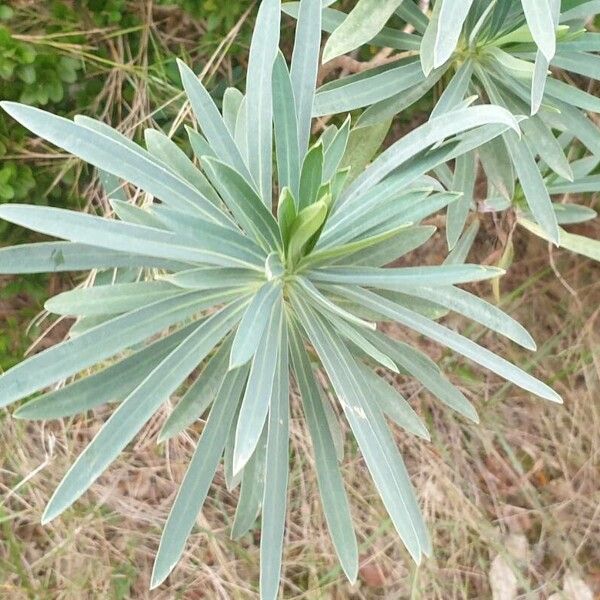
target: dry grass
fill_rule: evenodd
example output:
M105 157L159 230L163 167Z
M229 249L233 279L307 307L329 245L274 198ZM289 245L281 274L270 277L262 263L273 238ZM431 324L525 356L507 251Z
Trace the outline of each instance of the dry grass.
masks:
M555 259L562 275L579 294L572 298L548 267L545 245L531 239L505 286L507 307L532 330L541 347L533 356L474 328L469 333L552 383L565 397L564 407L546 404L427 345L422 346L441 364L481 410L481 426L471 425L435 404L412 382L398 378L395 383L427 421L433 434L431 444L398 433L398 440L421 499L434 540L435 556L417 570L409 561L394 532L353 442L347 445L344 469L359 537L362 561L360 582L352 587L345 583L328 539L319 503L309 438L298 410L294 409L292 468L284 578L285 598L412 598L435 599L491 597L489 578L491 562L499 553L515 573L522 598L544 598L561 589L564 572L575 573L598 591L600 580L600 475L598 458L600 439L599 266L561 252ZM165 585L153 593L146 591L160 532L200 429L184 434L165 447L156 447L156 436L166 408L75 507L44 529L38 524L43 507L69 464L95 433L110 410L104 408L86 416L44 425L19 422L5 416L2 426L0 485L4 499L0 514L3 541L0 552L0 597L13 599L150 598L255 598L258 572L258 533L247 535L240 544L229 541L235 498L226 491L219 475L181 563ZM513 539L527 542L520 553L506 551ZM451 323L462 330L463 320ZM483 241L477 250L487 251Z

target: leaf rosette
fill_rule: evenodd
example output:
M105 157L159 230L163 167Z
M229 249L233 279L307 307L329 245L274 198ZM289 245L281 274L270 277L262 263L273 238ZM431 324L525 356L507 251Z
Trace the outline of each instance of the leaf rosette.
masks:
M448 311L457 312L532 350L536 345L522 326L492 305L459 287L463 284L498 277L499 269L465 264L460 241L450 261L440 266L388 267L428 241L435 229L422 221L460 198L427 175L433 166L456 157L518 125L508 110L493 106L460 107L406 135L366 166L349 155L350 121L327 130L309 147L320 40L321 1L302 1L291 69L278 51L280 6L277 0L262 1L251 49L246 93L228 88L221 112L204 86L186 65L179 63L183 86L200 131L187 129L196 164L164 133L148 130L145 149L101 122L83 116L71 121L22 104L2 103L3 108L29 130L102 170L115 219L47 207L13 204L0 206L0 218L61 240L0 249L1 273L90 271L93 284L63 293L47 301L48 311L77 319L66 341L30 357L0 377L0 406L43 392L16 409L18 419L57 419L112 403L115 411L68 471L49 502L43 521L57 518L84 493L170 397L178 399L158 438L165 442L202 418L207 419L163 532L154 567L152 587L164 581L179 560L222 458L228 489L241 488L233 530L234 538L246 534L261 513L261 594L265 599L277 596L285 522L289 461L290 384L297 387L313 444L317 475L327 524L344 572L354 582L358 568L357 545L339 464L343 457L342 417L348 423L397 532L415 562L432 552L428 535L408 474L389 428L389 421L426 440L427 428L412 407L382 376L382 368L414 378L448 407L477 422L477 413L465 396L445 378L436 364L416 348L377 330L376 322L393 321L441 344L544 399L561 401L551 387L436 320ZM126 200L122 180L145 192L137 203ZM272 86L264 86L267 74L272 72ZM63 380L66 385L44 391Z

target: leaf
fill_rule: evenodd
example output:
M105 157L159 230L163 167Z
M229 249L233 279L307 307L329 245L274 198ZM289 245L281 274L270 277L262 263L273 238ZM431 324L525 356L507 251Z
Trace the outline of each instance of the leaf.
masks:
M559 227L560 243L560 247L564 248L597 261L600 261L600 241L583 236L569 233ZM548 240L547 234L536 224L521 217L518 222L533 233L544 239Z
M254 269L260 268L264 260L255 250L248 246L248 240L235 232L199 219L204 231L200 232L195 229L194 233L201 233L204 244L202 248L198 239L190 240L168 231L116 221L63 209L29 205L5 204L0 207L0 217L14 223L51 236L64 238L75 242L93 245L108 249L185 262L207 263L223 266L248 267ZM192 222L192 217L184 213L179 213L186 222ZM223 244L223 238L235 243Z
M0 249L0 274L19 274L76 271L111 268L128 267L153 267L176 271L191 266L184 262L180 262L120 252L72 242L40 242L42 243L24 244Z
M363 337L362 334L348 323L334 316L330 316L321 312L334 326L337 334L351 342L354 345L350 347L353 351L355 347L376 362L395 373L399 372L397 367L392 360Z
M276 370L279 341L282 335L281 331L284 326L283 302L280 290L278 300L273 303L268 322L263 331L252 365L246 389L242 403L236 433L236 438L233 462L234 474L243 469L255 450L271 403L273 391L273 383Z
M111 207L120 220L130 223L163 229L167 228L153 215L146 209L132 204L128 201L123 201L112 199L109 202Z
M313 251L302 260L300 266L305 267L309 266L313 267L317 264L331 262L336 262L344 258L353 257L361 251L371 248L391 239L396 237L407 229L408 225L401 226L371 237L366 237L350 243L333 246L328 249ZM394 259L398 256L394 254Z
M519 128L513 116L503 108L488 105L471 107L450 112L440 117L432 119L427 123L413 130L391 146L376 159L353 183L345 192L338 203L344 203L368 190L409 159L428 147L432 146L453 135L490 123L496 123L504 125L518 132Z
M281 192L278 204L277 215L278 222L284 247L287 250L292 227L297 215L295 200L289 188L285 187Z
M146 144L150 153L161 161L166 165L177 175L199 190L207 199L217 206L221 206L221 200L213 188L202 173L176 144L162 132L150 129L145 129L145 136Z
M181 270L177 273L161 276L162 279L180 288L200 291L201 290L212 290L232 288L240 288L255 287L265 282L263 273L254 270L234 268L210 267L200 267L200 268Z
M409 267L401 268L382 268L342 266L311 270L308 275L312 281L323 282L332 284L357 285L397 291L408 291L415 286L443 286L491 279L505 273L502 269L477 265L443 265L441 266Z
M319 56L321 41L322 10L320 0L301 0L299 7L298 20L290 73L297 112L298 141L299 157L304 156L308 147L311 129L313 107L319 62Z
M314 451L318 484L326 521L336 552L345 573L351 582L356 581L358 570L358 549L347 497L337 461L334 440L330 431L317 382L313 374L309 359L298 330L294 327L290 332L290 351L296 380L301 394L303 406Z
M101 370L76 380L63 387L46 393L21 406L12 414L16 419L58 419L84 412L109 402L121 402L138 386L157 363L161 361L198 326L197 322L148 345L144 348Z
M381 121L386 121L403 112L425 96L443 76L447 70L445 67L433 71L426 77L416 84L396 95L380 101L372 105L361 114L357 122L357 127L373 125Z
M424 354L405 343L394 340L378 332L368 332L367 337L391 357L400 368L405 370L444 404L475 423L480 422L477 413L472 405L457 388L450 383L442 374L437 364Z
M252 299L236 332L230 357L229 368L233 369L249 362L256 353L264 333L268 326L272 325L273 313L276 305L281 302L282 290L280 281L274 280L263 284Z
M560 23L566 23L571 21L586 20L594 16L600 12L600 0L588 0L562 13L560 17Z
M502 196L508 200L512 201L514 195L515 181L515 177L513 165L505 143L502 138L496 138L482 145L478 150L479 156L482 166L489 181Z
M516 172L524 192L528 204L537 221L549 235L554 244L559 245L558 224L545 183L539 171L533 155L523 140L519 140L511 133L507 133L504 138Z
M434 68L441 66L451 57L455 50L464 24L468 14L473 4L473 0L442 0L439 14L436 34L433 52L434 63L433 64Z
M357 266L361 266L382 267L418 248L431 238L432 235L436 232L436 228L432 226L418 226L420 227L399 228L394 236L374 246L369 247L347 256L339 260L334 261L334 265L338 263Z
M166 282L154 281L145 281L141 282L118 284L78 289L62 293L48 300L45 304L45 309L57 315L72 316L116 315L134 310L142 305L181 294L181 290Z
M251 235L265 250L270 251L281 248L281 238L277 222L270 211L261 199L247 183L240 174L223 162L208 157L204 162L204 168L216 189L219 191L225 202L247 234Z
M301 161L299 152L298 129L298 123L295 100L290 76L285 59L280 52L274 62L273 77L273 98L275 141L277 157L278 179L280 191L289 186L295 198L299 196L300 165Z
M477 173L477 167L476 156L472 151L457 158L456 162L452 189L462 193L456 202L453 202L449 205L447 215L446 232L449 251L454 248L463 231L468 215L470 208L474 201L474 196Z
M242 234L239 230L230 231L215 225L210 224L186 214L169 208L162 204L154 206L153 213L181 240L190 240L193 246L198 246L206 252L204 260L195 262L203 262L209 265L238 268L248 268L262 271L267 252L248 236ZM225 251L232 256L223 258Z
M325 221L328 209L327 205L324 201L320 200L300 211L293 224L290 233L290 239L288 247L287 259L290 264L296 264L301 257L303 248L319 230Z
M92 120L95 124L94 129L76 124L68 120L35 108L10 102L2 102L0 105L16 120L29 130L91 164L130 182L147 192L183 210L192 211L211 221L226 227L234 227L228 218L190 184L174 175L163 165L144 150L131 142L107 126Z
M201 417L216 397L224 381L228 371L229 355L231 350L232 336L230 335L219 347L215 353L208 360L202 371L193 383L183 395L165 422L158 436L159 443L170 439L183 431Z
M94 327L77 337L61 343L30 357L0 376L0 406L5 406L38 390L74 374L148 338L164 329L196 314L204 309L217 305L239 294L228 291L209 294L191 292L146 305Z
M227 374L220 388L207 422L179 490L162 533L160 544L154 563L151 582L151 589L158 587L167 577L178 561L184 549L185 543L192 530L198 514L205 500L222 454L228 430L233 421L247 375L247 368L242 368Z
M370 126L366 126L352 129L341 165L342 168L350 167L350 173L348 177L348 185L361 174L367 165L372 159L382 144L390 128L391 121L387 120Z
M573 106L579 107L586 111L596 112L600 112L600 98L591 94L572 85L567 84L562 81L550 77L546 83L546 94L550 97L556 98Z
M299 211L314 204L318 199L319 191L321 188L323 176L323 169L324 153L322 144L320 142L308 152L304 158L301 172L298 202L298 207Z
M265 464L265 479L263 499L263 511L260 546L260 592L262 598L277 598L281 575L282 553L284 539L289 465L289 368L287 323L281 326L276 369L271 397L267 426L267 440Z
M548 0L521 0L527 23L531 31L533 37L540 50L548 61L552 60L556 50L556 37L555 26L552 15L552 11Z
M177 62L183 86L194 114L211 148L221 160L225 161L242 174L248 183L252 184L253 180L243 159L212 98L192 70L178 58Z
M538 50L535 62L535 68L532 81L531 102L531 115L535 115L539 110L543 101L547 81L549 72L549 61L540 50Z
M548 386L507 361L459 334L415 313L368 290L362 289L339 288L339 293L344 296L384 315L430 338L496 373L516 385L542 398L558 403L562 403L560 396Z
M435 50L436 41L441 34L440 29L440 13L443 6L443 1L434 3L427 27L424 32L419 53L421 67L423 72L427 77L434 70Z
M350 133L350 117L347 117L342 126L337 132L331 143L326 149L323 162L323 173L322 182L327 183L332 179L340 167L341 162L344 156L346 151Z
M318 290L311 281L303 277L296 277L294 282L307 298L320 307L348 321L369 329L376 329L376 324L364 320L347 311L332 301Z
M454 248L445 259L443 264L463 264L466 260L475 241L480 225L478 220L474 220L471 224L459 239Z
M228 87L225 91L223 97L223 105L222 110L223 116L223 120L230 134L233 136L235 135L235 128L238 116L244 97L244 95L237 89L233 87Z
M473 70L473 63L471 59L466 59L460 66L448 84L434 108L429 118L435 118L445 113L456 109L465 96L472 78ZM443 6L450 5L447 0ZM467 0L468 3L473 0Z
M535 351L537 346L530 335L520 324L498 308L475 295L461 289L452 287L441 287L437 288L413 288L406 291L406 293L438 304L463 315L507 337L528 350Z
M412 57L379 68L369 70L359 74L350 76L324 86L317 91L314 104L313 115L315 117L346 112L359 108L364 107L397 95L422 81L424 77L418 62Z
M344 21L333 33L325 45L323 56L323 64L336 57L347 53L370 41L384 26L403 0L358 0L355 6Z
M430 436L425 426L422 421L409 404L398 392L395 388L367 367L361 364L361 370L365 377L374 394L374 398L382 411L393 421L398 425L407 431L425 440L430 440Z
M245 108L248 116L246 133L248 142L248 162L250 170L258 187L259 193L265 205L271 207L272 186L273 102L271 83L274 63L277 56L280 31L280 0L263 0L259 7L255 28L261 34L253 36L250 49L247 72L246 104Z
M238 473L234 472L234 476L242 479L240 492L231 533L231 539L237 540L244 536L253 528L260 510L264 494L265 472L266 437L267 426L265 424L255 451L242 471Z
M172 394L195 367L231 328L239 318L244 303L236 301L212 316L200 325L174 350L150 372L142 382L121 404L90 443L73 464L55 491L42 517L42 522L47 523L59 515L78 499L117 456L164 401Z
M429 554L429 541L407 472L393 440L380 411L376 410L368 400L371 392L356 363L346 347L321 318L299 301L298 297L293 296L294 305L304 327L322 362L336 392L379 492L399 535L413 559L418 564L423 553Z

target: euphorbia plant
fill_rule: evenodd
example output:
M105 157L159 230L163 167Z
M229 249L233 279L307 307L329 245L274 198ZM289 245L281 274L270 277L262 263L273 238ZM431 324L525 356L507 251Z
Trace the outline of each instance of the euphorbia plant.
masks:
M321 0L302 0L291 70L278 50L280 1L262 0L251 48L246 93L228 89L222 115L193 71L180 62L181 79L200 131L188 130L200 169L164 133L147 131L146 150L101 122L83 116L70 121L27 106L3 102L2 107L29 130L149 194L141 205L113 198L114 219L52 208L13 204L0 207L1 218L63 240L1 249L0 273L91 270L95 285L63 293L47 301L48 311L77 319L68 340L29 358L0 377L0 405L5 406L67 379L65 386L46 391L17 409L17 418L56 419L114 401L116 410L65 475L42 517L46 523L71 507L170 397L179 398L158 439L166 441L205 415L207 419L163 532L151 580L154 588L162 583L179 560L222 457L228 488L241 487L232 535L244 535L261 513L261 596L274 599L279 586L288 479L290 381L296 384L311 437L324 512L338 557L350 581L358 575L358 551L339 465L344 453L337 413L339 408L348 422L395 528L416 563L431 552L429 538L406 470L386 420L426 439L428 431L410 404L378 374L383 368L416 378L446 405L476 422L476 410L430 359L406 342L377 331L376 321L395 321L480 364L535 395L557 402L561 399L548 385L433 319L450 309L478 322L531 350L536 346L522 326L494 306L456 286L499 276L499 269L461 263L460 254L442 266L383 268L426 242L435 230L421 221L459 198L426 174L433 166L469 151L509 129L519 131L511 113L495 106L462 107L409 133L357 174L345 166L350 121L308 146L320 42ZM317 371L329 379L335 398L325 395ZM276 184L271 170L276 155Z
M563 180L572 181L574 174L555 131L576 140L593 156L600 152L600 130L585 112L600 112L600 99L557 74L557 68L596 80L600 71L600 42L596 33L585 31L584 22L599 11L597 1L562 10L560 0L511 0L500 2L484 0L439 0L432 2L430 14L424 14L413 0L393 0L375 3L370 0L359 0L348 15L327 6L323 12L323 28L332 32L325 49L324 61L368 43L399 50L398 60L325 84L316 93L314 115L319 116L366 107L357 124L367 126L390 118L406 109L438 85L443 91L431 116L439 116L465 103L490 102L504 107L516 115L530 115L520 122L523 138L510 131L480 147L476 153L465 154L456 165L457 178L468 185L475 177L474 162L480 161L492 190L488 193L513 200L517 181L528 210L546 238L557 245L561 244L560 216L555 211L544 178L548 168ZM466 221L471 199L466 193L462 200L449 207L447 229L450 249L457 243ZM598 254L597 245L591 240L583 245L588 256ZM297 2L283 5L287 13L297 15ZM397 25L400 19L415 31L408 34ZM368 4L371 18L363 19Z

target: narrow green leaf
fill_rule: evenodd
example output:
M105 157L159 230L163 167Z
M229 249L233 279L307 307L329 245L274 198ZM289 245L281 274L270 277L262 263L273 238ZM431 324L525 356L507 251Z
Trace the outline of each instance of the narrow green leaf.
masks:
M146 227L56 208L31 205L5 204L0 207L0 217L14 223L51 236L67 239L74 242L93 245L112 250L190 263L207 263L221 266L246 267L256 269L262 266L264 258L248 245L249 240L231 230L198 219L195 223L202 225L203 230L199 232L197 227L189 232L202 236L194 239L186 238L168 231ZM192 216L185 213L180 213L183 223L194 223ZM222 239L229 239L232 243L225 245ZM166 214L166 208L161 215Z
M298 120L292 82L284 56L280 52L275 61L273 71L273 100L275 139L277 158L279 190L289 187L296 198L299 193L301 160L299 152L298 129Z
M220 159L232 165L250 184L252 180L247 167L212 98L193 71L178 58L177 62L183 86L195 116L212 149Z
M189 263L173 261L116 251L73 242L40 242L42 243L24 244L0 249L0 274L21 274L58 272L127 267L136 267L161 268L174 271L190 267Z
M391 119L371 125L353 129L350 134L346 150L341 165L342 168L350 168L350 173L347 181L348 185L358 177L373 158L386 137L391 125Z
M440 266L410 267L398 268L347 267L343 266L311 270L308 275L312 281L328 283L366 286L395 291L407 291L416 286L432 286L436 287L488 280L504 274L504 270L480 265L442 265Z
M437 28L433 52L433 66L436 68L442 65L451 57L455 50L464 24L474 0L442 0L438 19L439 21Z
M46 523L55 518L75 502L91 485L133 438L144 424L167 398L172 394L195 367L235 324L239 318L243 302L236 301L212 316L196 328L186 339L149 373L143 381L123 402L73 464L55 491L42 517L42 522Z
M413 559L419 564L423 553L427 554L431 548L426 531L406 469L380 411L374 408L370 400L371 392L368 385L348 349L319 316L307 307L294 296L293 301L302 323L325 368L334 388L379 492L399 535Z
M269 251L281 248L281 240L278 225L269 208L263 203L261 199L247 183L240 174L223 162L208 157L204 162L204 168L211 181L220 194L225 202L247 234L251 235L264 249Z
M273 107L272 85L271 87L273 67L278 51L280 31L280 0L263 0L260 4L255 26L256 33L251 40L247 74L246 104L245 108L248 116L246 134L248 142L248 162L250 170L258 187L259 194L266 206L271 207L272 184Z
M324 201L320 200L300 211L291 229L287 257L289 264L296 264L302 255L302 251L313 235L317 233L325 221L328 210L327 204Z
M233 336L229 336L219 347L211 358L207 362L202 371L193 383L181 398L174 409L165 422L158 436L159 443L170 439L183 431L201 417L212 403L224 382L228 369L228 362Z
M376 294L364 289L339 288L339 293L360 304L377 311L459 353L486 368L494 372L522 388L545 399L555 402L562 403L560 396L548 386L509 362L466 338L442 326Z
M222 454L228 430L233 420L247 374L247 368L242 368L235 371L229 372L223 382L189 466L178 492L162 534L159 548L154 563L151 582L151 589L158 587L167 577L177 563L183 552L185 544L205 500Z
M548 0L521 0L527 23L531 31L533 37L540 50L548 61L552 60L556 49L556 38L555 25L552 16L552 11Z
M236 541L247 534L253 527L259 514L264 493L266 442L267 428L265 424L255 451L242 471L233 474L236 478L241 476L241 488L230 537Z
M12 414L16 419L59 419L87 411L109 402L121 402L141 383L148 373L190 334L198 326L197 322L157 341L102 370L76 380L63 387L46 393L23 405Z
M268 323L264 329L252 365L243 401L241 406L237 429L233 464L235 474L242 470L255 451L269 408L272 397L274 379L276 370L279 340L281 336L281 330L284 325L283 304L280 291L279 300L273 304Z
M315 117L346 112L370 105L397 95L424 80L424 76L418 61L411 57L379 68L369 70L359 74L350 76L322 87L316 93L313 111Z
M430 437L429 432L420 418L410 405L398 391L392 386L366 366L361 365L361 370L374 394L374 398L382 411L393 421L398 425L407 431L421 438L429 441Z
M321 41L322 10L320 0L301 0L299 7L298 20L290 73L297 112L298 141L299 157L304 156L308 147L310 137L313 107L319 62L319 56Z
M0 376L0 406L4 406L112 356L125 349L143 341L170 326L189 318L203 310L223 302L239 294L226 291L211 294L191 292L143 306L135 310L101 324L74 338L45 350L27 359Z
M118 284L77 289L62 293L49 299L45 304L45 309L57 315L74 316L116 315L134 310L140 306L181 294L181 290L167 282L151 281L142 281L142 282Z
M272 321L274 308L282 299L282 289L279 281L273 280L264 284L253 297L236 332L230 357L229 368L234 369L250 361L257 351L264 333L267 328Z
M325 46L323 57L324 63L353 50L370 41L385 25L403 0L358 0L355 6L344 21L333 33Z
M447 239L449 250L454 248L464 228L471 206L474 201L474 196L477 173L477 167L476 156L472 151L457 158L456 162L452 189L462 194L457 201L450 204L448 208L446 230Z
M223 120L230 134L233 136L235 135L235 128L238 116L244 97L244 95L237 88L229 87L225 91L223 97L223 106L222 110L223 116Z
M344 571L351 582L356 580L358 572L358 549L347 497L338 464L334 439L330 431L318 384L315 378L299 332L294 328L290 333L290 350L295 376L300 392L315 455L317 478L327 524L337 555Z
M265 281L262 273L254 270L234 268L208 267L201 267L199 268L182 270L176 273L160 277L170 283L180 288L200 291L201 290L212 290L241 287L258 286Z
M336 133L330 144L326 148L323 163L323 173L322 182L326 183L330 181L338 170L346 151L350 133L351 118L347 117L342 126Z
M260 588L261 598L276 600L280 584L283 546L284 539L289 465L289 369L287 324L284 323L281 328L278 346L277 366L274 379L267 424L267 439L265 463L265 479L263 499L263 513L260 546Z
M97 167L130 182L156 197L182 210L197 212L210 221L229 227L234 227L228 218L191 185L175 175L147 152L108 126L91 119L83 126L39 109L10 102L2 102L1 106L22 125L38 135ZM93 129L89 122L94 123Z
M318 195L321 188L323 177L323 171L324 153L322 144L318 142L306 155L303 162L300 179L300 184L298 201L299 211L315 203L318 199Z
M218 195L202 173L179 147L168 137L163 133L157 130L149 129L145 129L145 139L147 147L150 153L165 164L177 175L198 189L200 193L216 206L220 206L221 202Z
M476 106L449 112L440 117L433 119L409 133L386 150L357 178L340 199L340 203L346 202L366 191L379 182L409 159L423 150L440 142L453 135L487 124L500 124L519 132L519 126L512 114L499 106Z

